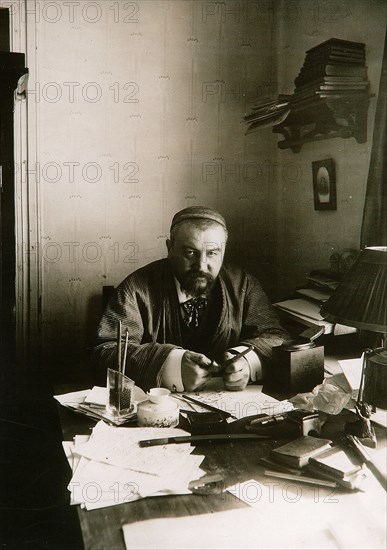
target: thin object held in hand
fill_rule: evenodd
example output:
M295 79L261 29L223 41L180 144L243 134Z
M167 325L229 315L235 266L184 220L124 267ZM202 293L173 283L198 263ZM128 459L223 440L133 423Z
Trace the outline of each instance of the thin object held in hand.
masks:
M229 359L228 359L220 364L221 365L216 365L213 363L210 365L211 369L211 374L216 375L222 375L227 367L233 363L235 361L248 354L250 351L254 350L254 346L249 346L244 350L240 352L239 352Z

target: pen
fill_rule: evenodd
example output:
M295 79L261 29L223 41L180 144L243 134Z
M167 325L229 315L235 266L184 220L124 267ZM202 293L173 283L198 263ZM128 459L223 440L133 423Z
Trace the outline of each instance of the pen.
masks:
M192 435L171 437L141 440L139 442L139 447L146 447L159 445L198 442L226 441L230 441L240 439L268 439L268 436L263 436L255 434L227 434L212 434Z
M234 355L229 359L225 361L220 365L222 371L228 366L236 360L244 356L248 353L254 349L253 346L248 346L246 349Z
M264 426L270 426L282 421L286 419L286 415L282 414L278 414L270 416L266 416L251 421L250 424L251 427Z
M236 419L238 418L234 415L228 412L203 402L195 399L186 395L182 395L183 398L196 404L199 405L208 410L221 413L225 418L232 418Z
M210 365L211 371L210 371L212 375L221 375L227 367L235 361L244 356L254 349L253 346L248 346L246 349L233 355L230 359L225 360L224 362L219 365L213 364L213 363Z

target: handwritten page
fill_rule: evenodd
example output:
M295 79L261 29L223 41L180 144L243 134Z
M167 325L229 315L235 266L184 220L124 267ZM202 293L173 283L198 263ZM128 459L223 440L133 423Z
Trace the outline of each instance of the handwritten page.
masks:
M291 410L292 406L287 402L281 402L274 398L262 392L262 385L249 385L242 391L226 391L221 378L212 378L200 391L190 392L185 392L184 394L197 400L232 414L238 419L253 415L264 414L276 414L285 410ZM178 393L176 397L181 407L188 408L188 402L183 405ZM203 411L207 409L201 409L199 405L192 404L192 410Z
M124 503L153 495L190 494L189 485L190 481L200 478L205 472L199 467L205 457L191 454L194 448L187 444L175 444L145 448L140 447L138 442L143 439L184 435L188 435L185 431L174 428L123 428L111 427L101 421L95 427L91 436L76 436L72 442L65 442L63 446L72 469L73 476L68 486L71 496L71 504L79 504L88 510Z
M175 428L120 428L109 426L101 421L95 427L89 441L85 444L78 447L78 453L88 458L133 470L159 475L169 468L175 457L179 455L190 454L193 449L190 444L169 445L141 448L138 443L140 440L147 439L189 435L186 431Z

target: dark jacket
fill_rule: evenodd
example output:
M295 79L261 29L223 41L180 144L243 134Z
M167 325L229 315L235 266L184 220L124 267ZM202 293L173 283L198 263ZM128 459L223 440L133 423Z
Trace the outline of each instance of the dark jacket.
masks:
M185 347L186 342L182 328L183 323L174 280L168 259L162 259L149 264L131 274L118 286L103 315L97 331L97 339L93 354L101 366L114 368L117 363L116 347L117 321L122 320L122 334L129 330L129 342L125 372L144 390L160 385L164 361L172 349L178 347ZM288 336L285 330L280 326L276 313L257 279L237 267L223 264L217 280L217 285L219 298L218 318L196 350L204 353L212 359L218 360L227 349L243 342L253 344L265 367L270 361L272 347L281 344Z

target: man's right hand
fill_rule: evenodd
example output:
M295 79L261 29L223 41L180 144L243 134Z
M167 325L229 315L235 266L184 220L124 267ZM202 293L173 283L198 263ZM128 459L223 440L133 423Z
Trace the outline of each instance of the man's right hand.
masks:
M181 373L183 385L186 391L192 391L197 389L201 386L208 380L211 378L210 370L211 360L203 354L190 351L186 351L182 357L181 366Z

